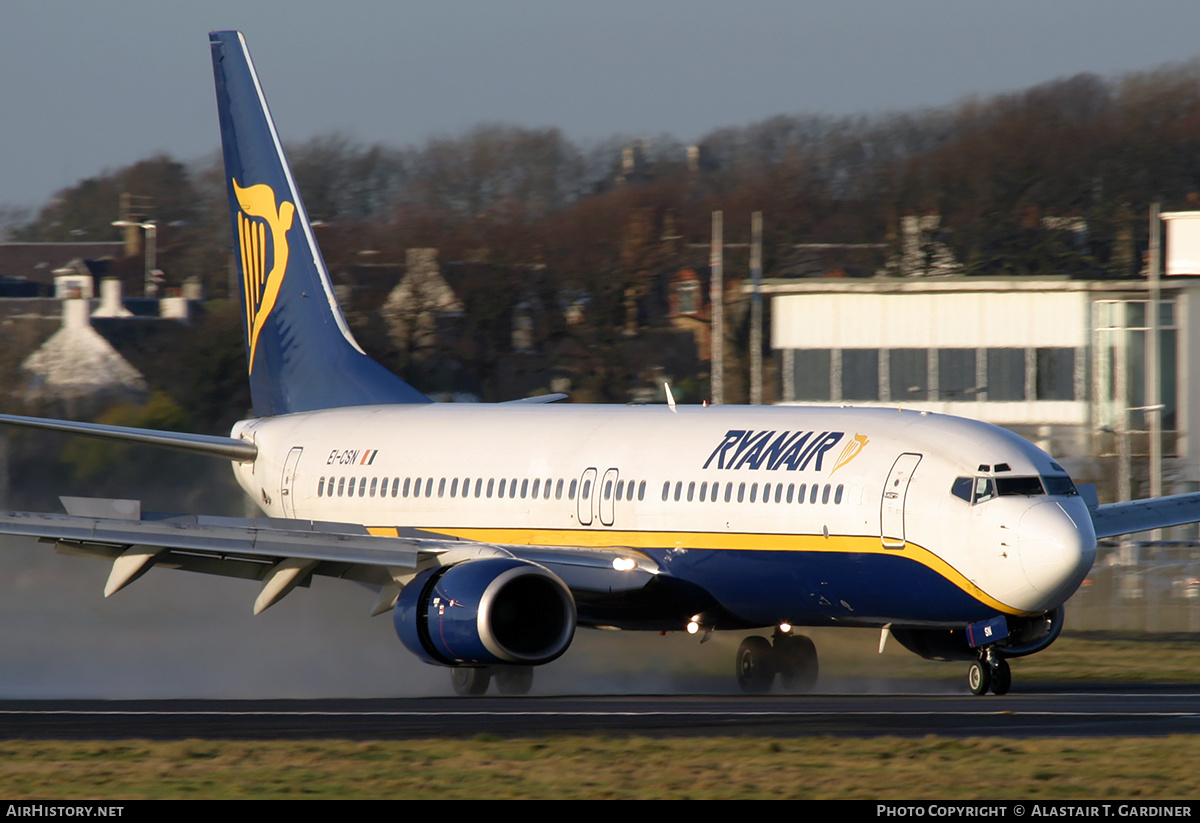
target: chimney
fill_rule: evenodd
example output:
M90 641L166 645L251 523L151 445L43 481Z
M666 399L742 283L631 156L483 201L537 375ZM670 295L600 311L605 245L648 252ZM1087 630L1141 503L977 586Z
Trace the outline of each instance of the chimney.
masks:
M124 307L122 299L122 285L120 280L113 278L106 278L101 281L100 306L92 313L92 317L106 318L117 317L129 317L133 314Z

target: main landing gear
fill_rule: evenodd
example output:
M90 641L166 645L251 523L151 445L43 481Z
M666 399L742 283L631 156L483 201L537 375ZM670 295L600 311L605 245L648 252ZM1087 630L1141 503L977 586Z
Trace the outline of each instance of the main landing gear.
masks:
M751 636L744 639L738 650L736 661L736 673L739 686L745 693L760 694L769 692L778 673L782 686L789 692L809 692L815 687L819 673L818 657L814 644L808 637L784 632L777 628L773 637L774 645L762 636Z
M971 663L968 672L968 684L972 693L976 695L983 695L990 691L997 695L1002 695L1008 692L1011 686L1011 672L1008 662L997 654L992 646L980 650L979 658Z
M495 666L493 667L457 667L450 669L451 681L456 694L463 696L477 696L485 694L488 690L490 683L494 680L498 691L503 695L523 695L529 693L533 680L533 666Z

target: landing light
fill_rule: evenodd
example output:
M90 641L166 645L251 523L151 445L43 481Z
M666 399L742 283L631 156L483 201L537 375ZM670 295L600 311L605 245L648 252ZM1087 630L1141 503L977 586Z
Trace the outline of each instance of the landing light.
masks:
M699 630L699 625L695 620L688 622L686 629L689 634L696 634Z
M618 571L629 571L635 569L637 564L634 559L625 557L618 557L613 559L612 564L613 568Z
M785 622L780 624L779 625L779 630L784 633L790 632L792 627L791 624Z

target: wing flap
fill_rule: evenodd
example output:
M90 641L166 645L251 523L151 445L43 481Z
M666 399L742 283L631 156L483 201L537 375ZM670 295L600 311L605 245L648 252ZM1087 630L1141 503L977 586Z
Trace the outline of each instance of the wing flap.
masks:
M105 554L112 549L117 549L114 557L133 545L226 556L242 556L249 559L277 559L290 558L344 563L415 568L421 552L438 552L439 546L421 546L425 541L409 537L379 537L367 534L360 525L317 523L309 521L268 521L270 525L259 525L260 521L210 517L129 520L73 516L47 513L3 512L0 516L0 533L45 538ZM281 522L295 525L289 528L279 528Z
M143 576L152 566L257 581L263 586L255 605L257 614L297 587L308 587L313 575L346 579L387 588L386 610L409 577L425 564L467 562L483 554L503 553L543 565L558 576L574 593L611 594L635 591L645 587L660 571L656 563L642 552L622 547L593 548L475 543L426 531L382 529L386 534L371 534L360 524L264 518L254 520L214 516L142 514L139 501L71 500L66 504L75 514L0 512L0 534L34 537L54 545L59 553L107 560L114 564L104 590L107 597ZM137 519L118 516L127 512L137 514Z

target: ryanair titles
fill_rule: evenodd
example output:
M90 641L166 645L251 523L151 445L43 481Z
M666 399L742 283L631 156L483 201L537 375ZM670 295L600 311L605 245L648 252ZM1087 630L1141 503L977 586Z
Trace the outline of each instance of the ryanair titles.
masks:
M730 469L807 470L811 465L814 471L821 471L823 460L827 452L843 439L844 432L729 430L704 463L703 468Z

